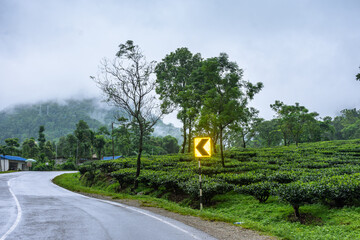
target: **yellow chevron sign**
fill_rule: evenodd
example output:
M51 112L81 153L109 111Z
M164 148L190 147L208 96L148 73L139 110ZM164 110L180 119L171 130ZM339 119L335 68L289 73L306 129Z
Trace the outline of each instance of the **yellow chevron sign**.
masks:
M209 137L196 137L198 138L194 138L194 149L195 157L199 158L206 157L211 157L212 152L211 151L211 138Z

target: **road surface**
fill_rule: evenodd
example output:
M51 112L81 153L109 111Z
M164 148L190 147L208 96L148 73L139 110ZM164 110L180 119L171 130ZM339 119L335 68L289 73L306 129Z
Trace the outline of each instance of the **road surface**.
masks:
M154 239L165 240L207 239L213 240L214 238L200 231L174 220L140 209L104 200L91 198L68 191L53 184L50 180L63 172L18 172L7 174L0 174L0 240L38 239L81 239L92 240L112 239L121 240L143 239L150 240Z

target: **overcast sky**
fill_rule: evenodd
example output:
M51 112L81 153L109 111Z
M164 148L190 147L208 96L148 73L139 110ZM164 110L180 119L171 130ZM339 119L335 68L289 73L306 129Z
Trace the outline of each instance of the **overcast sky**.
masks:
M360 82L355 81L355 76L360 70L360 0L250 0L246 1L226 0L153 1L89 0L0 0L0 110L19 103L33 103L41 100L70 98L99 97L101 93L90 79L89 75L96 75L100 61L103 57L114 58L119 44L131 39L141 47L148 60L160 61L167 54L181 47L187 47L193 53L201 53L204 58L218 56L220 52L224 52L244 70L244 79L253 82L264 82L264 88L255 98L251 105L260 110L260 116L268 119L275 115L268 105L280 100L287 104L298 102L323 117L337 115L343 108L360 108ZM180 127L170 116L165 119Z

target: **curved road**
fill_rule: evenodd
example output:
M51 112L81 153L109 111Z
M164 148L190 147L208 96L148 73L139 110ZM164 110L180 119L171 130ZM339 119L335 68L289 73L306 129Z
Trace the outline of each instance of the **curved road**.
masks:
M148 240L155 239L171 240L202 239L214 240L214 238L202 232L177 221L140 209L108 201L91 198L65 190L52 183L51 179L64 172L19 172L7 174L0 174L0 240L38 239L82 239L91 240L114 239L119 240L144 239Z

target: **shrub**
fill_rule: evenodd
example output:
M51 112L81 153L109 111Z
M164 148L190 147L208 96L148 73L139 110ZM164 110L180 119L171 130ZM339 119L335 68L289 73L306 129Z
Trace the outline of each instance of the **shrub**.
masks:
M296 180L298 176L298 173L293 172L289 171L280 171L273 174L268 177L268 180L271 181L277 182L282 184L284 183L288 183L292 182Z
M234 173L227 173L217 174L215 177L219 179L221 179L228 183L237 185L241 186L244 185L248 185L254 183L259 182L266 179L266 177L263 173L251 172L247 172L245 173L238 174Z
M140 175L139 178L139 182L143 183L156 189L157 189L161 186L165 187L168 191L173 191L175 192L181 190L179 186L179 184L195 176L195 174L191 172L187 172L173 171L169 172L165 171L145 170L143 170Z
M99 163L98 167L102 173L108 174L117 170L119 170L118 164L116 162L110 161L103 161Z
M305 183L301 182L297 181L299 182L293 182L285 185L280 185L276 192L280 199L286 202L287 202L293 207L295 216L298 220L300 217L299 207L305 204L313 202L315 197L314 184L312 183Z
M126 169L121 169L110 174L113 177L119 182L120 188L123 188L132 183L135 181L136 169L130 168L124 168Z
M218 194L221 194L226 192L230 189L230 185L225 182L222 180L213 178L205 177L204 177L202 181L202 191L203 199L205 204L209 203L214 196ZM187 181L180 183L179 184L180 187L185 193L189 194L192 199L196 199L199 198L199 178L197 177L193 177Z
M337 175L329 177L325 177L320 180L317 184L317 189L318 189L317 193L318 197L324 200L331 205L335 205L337 207L342 207L346 204L352 205L360 196L360 173L355 173L357 174L347 175L348 174L342 175Z
M52 171L53 169L53 165L51 163L47 165L44 163L36 163L36 165L31 169L34 171Z
M83 165L80 165L78 168L79 171L81 175L84 175L87 171L87 169L88 171L87 166Z
M97 168L97 163L95 162L87 162L83 163L83 164L79 166L79 171L81 174L82 175L86 173L86 172L90 172L90 175L94 175L96 170L97 170L98 166Z
M57 165L56 166L56 170L76 170L77 168L77 167L74 163L73 161L69 160L64 163Z
M248 194L254 197L261 203L265 203L268 199L271 194L275 188L279 186L279 184L273 182L269 182L265 181L265 182L256 183L245 186L240 189L241 192L244 193Z

